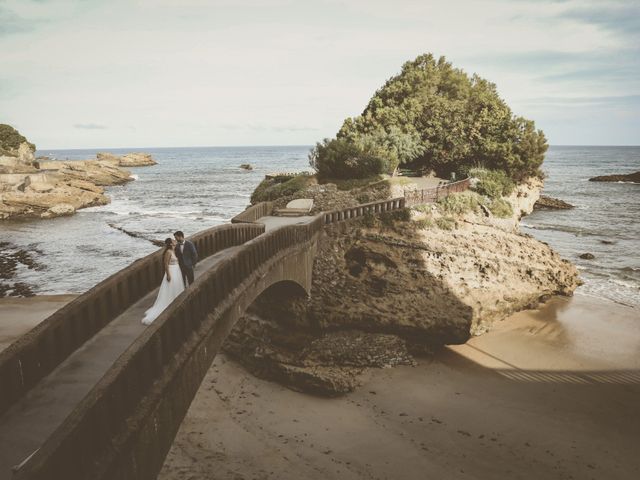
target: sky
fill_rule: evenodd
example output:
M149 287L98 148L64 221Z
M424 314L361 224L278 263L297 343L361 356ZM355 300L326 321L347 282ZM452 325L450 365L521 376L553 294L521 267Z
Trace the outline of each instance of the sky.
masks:
M400 70L403 63L427 52L446 57L453 65L491 80L515 113L534 120L552 145L640 145L640 0L210 0L0 0L0 123L12 124L41 149L79 148L259 145L308 145L335 134L346 117L359 115L376 89Z

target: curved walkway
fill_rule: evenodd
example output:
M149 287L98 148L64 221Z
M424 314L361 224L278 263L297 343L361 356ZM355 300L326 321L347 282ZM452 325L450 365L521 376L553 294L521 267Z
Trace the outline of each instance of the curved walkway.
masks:
M376 202L314 216L287 218L269 216L269 206L254 208L250 223L262 223L267 231L258 236L258 226L222 227L197 234L193 240L210 256L202 261L196 270L197 281L148 328L140 324L143 313L153 302L157 291L155 280L161 272L158 253L136 262L80 297L84 301L53 315L3 358L3 384L16 389L5 392L4 405L10 405L0 417L0 480L12 478L11 467L27 464L18 474L18 478L32 478L28 471L38 472L34 478L48 478L54 473L45 466L50 464L59 472L75 468L74 478L81 478L80 472L102 467L103 455L119 455L119 442L140 442L144 451L132 452L125 462L110 463L122 473L136 471L135 478L151 478L148 473L161 466L164 444L172 440L191 399L216 353L232 326L255 296L276 281L293 281L306 289L310 288L312 265L318 237L323 225L405 207L405 200L401 198ZM70 464L67 458L79 458L77 468ZM169 414L166 426L160 420ZM124 440L122 428L136 433L127 432Z
M155 289L129 308L73 353L52 372L27 393L23 398L0 417L0 480L9 480L11 476L11 468L27 459L48 438L120 356L147 327L141 324L142 315L154 302L158 289ZM204 260L197 265L195 273L196 277L217 264L227 256L242 247L233 247L222 251Z

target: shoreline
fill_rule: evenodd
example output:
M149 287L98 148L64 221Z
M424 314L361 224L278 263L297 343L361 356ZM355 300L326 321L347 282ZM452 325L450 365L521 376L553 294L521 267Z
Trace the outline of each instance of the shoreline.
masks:
M18 338L26 333L50 315L77 297L79 294L62 294L58 295L39 295L27 297L6 297L0 298L0 352L5 349Z

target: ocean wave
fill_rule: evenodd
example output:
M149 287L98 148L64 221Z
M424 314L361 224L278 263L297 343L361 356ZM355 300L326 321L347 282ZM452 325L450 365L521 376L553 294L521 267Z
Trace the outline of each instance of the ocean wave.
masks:
M130 177L131 178L134 180L139 180L139 175L135 174L131 174Z
M626 282L616 279L610 278L607 280L593 281L587 281L583 286L579 287L581 293L586 293L596 297L605 298L624 305L635 308L640 308L640 295L638 295L640 288L638 284L631 282Z

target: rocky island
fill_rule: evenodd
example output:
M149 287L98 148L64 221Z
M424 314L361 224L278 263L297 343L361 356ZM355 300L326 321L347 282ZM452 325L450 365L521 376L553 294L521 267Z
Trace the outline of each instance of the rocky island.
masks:
M519 310L533 308L554 295L571 295L580 282L576 268L546 245L519 231L519 219L533 210L543 186L539 169L547 146L543 135L530 121L513 116L490 83L466 75L449 64L426 55L404 65L403 71L376 93L361 116L346 121L335 139L326 139L313 150L309 159L317 174L269 176L255 190L251 202L271 201L277 210L296 198L314 199L312 214L412 194L428 182L441 183L452 174L457 178L470 177L471 189L409 208L327 227L315 260L311 296L293 298L283 290L264 293L235 328L224 349L257 375L284 383L291 388L331 396L353 391L369 368L415 363L414 355L428 355L446 344L461 344L491 328L492 324ZM419 115L422 110L446 109L444 98L461 111L457 123L477 129L477 122L504 123L493 131L512 132L514 139L465 136L463 127L458 138L438 134L432 123L448 122ZM497 116L479 116L458 103L484 101ZM502 156L495 140L517 145L510 156ZM461 91L450 92L443 81L455 76ZM430 175L398 176L399 166Z
M120 157L102 153L95 160L73 161L50 160L45 157L34 158L35 146L10 125L0 125L0 220L21 217L48 218L73 214L77 209L108 204L109 200L102 187L123 184L133 180L130 172L120 167L154 165L155 161L148 154L138 153L127 154Z

